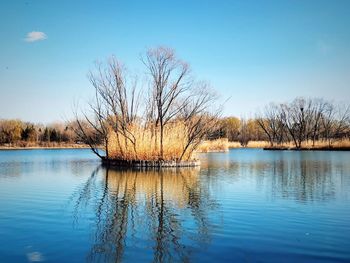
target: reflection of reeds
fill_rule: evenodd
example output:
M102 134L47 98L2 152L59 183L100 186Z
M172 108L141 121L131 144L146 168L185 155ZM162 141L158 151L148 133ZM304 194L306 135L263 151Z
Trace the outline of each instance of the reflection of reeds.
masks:
M129 170L109 170L108 183L109 189L111 194L115 194L118 192L130 192L135 188L139 194L143 194L148 201L153 195L160 196L160 191L164 191L163 196L165 200L169 200L181 208L185 206L189 201L189 190L194 188L198 182L198 175L199 169L195 168L184 168L178 169L166 168L168 169L156 170L148 169L143 171ZM162 189L160 188L161 182L163 185Z
M87 257L88 262L120 262L124 259L125 249L132 249L132 244L137 243L146 249L151 249L151 253L155 262L171 262L175 261L188 262L191 250L182 242L186 239L196 240L202 244L209 242L210 230L208 215L215 206L214 202L209 199L209 189L200 187L199 168L168 168L170 169L118 170L99 170L105 172L102 182L101 191L96 191L96 171L91 175L81 189L81 194L76 199L76 212L90 203L96 213L96 222L93 245ZM188 232L183 224L182 211L186 214L186 219L194 223ZM90 193L93 188L96 196L92 199ZM142 244L138 243L141 238L143 239Z

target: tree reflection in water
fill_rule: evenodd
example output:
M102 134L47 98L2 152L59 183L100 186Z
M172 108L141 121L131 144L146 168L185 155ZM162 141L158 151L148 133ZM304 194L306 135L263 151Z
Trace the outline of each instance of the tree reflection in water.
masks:
M293 200L300 202L327 201L334 199L336 194L344 184L344 177L347 173L347 168L342 164L343 160L338 160L327 155L327 152L280 152L260 151L252 152L246 149L246 152L241 151L233 157L228 154L225 156L217 154L203 156L201 160L201 169L207 169L216 182L225 178L230 177L230 182L235 181L238 186L241 181L250 180L255 183L258 191L266 193L275 199L283 198ZM233 149L232 155L235 153Z
M87 258L88 262L121 262L125 254L125 250L131 248L136 254L138 249L149 249L154 262L182 261L186 262L190 260L190 253L194 246L193 241L201 245L210 243L210 228L209 215L217 206L214 201L210 199L209 189L200 185L199 176L199 169L191 168L152 170L117 170L98 168L91 175L80 189L79 195L75 197L75 223L87 204L93 205L96 213L96 221L93 244ZM99 172L103 172L102 191L96 176ZM99 198L93 198L94 192L99 192Z
M326 201L335 198L335 193L336 185L339 178L339 173L334 169L335 165L329 160L316 160L300 159L302 160L284 161L276 161L273 165L273 175L271 178L271 191L273 195L280 195L284 198L291 199L303 202L318 200Z

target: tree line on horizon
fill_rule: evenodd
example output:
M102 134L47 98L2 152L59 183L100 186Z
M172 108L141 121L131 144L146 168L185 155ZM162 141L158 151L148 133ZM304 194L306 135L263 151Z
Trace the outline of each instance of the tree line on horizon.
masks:
M349 139L350 135L350 104L336 103L320 98L305 98L299 97L290 102L277 104L272 102L256 115L255 119L261 130L263 130L271 147L280 146L286 143L292 143L296 149L302 148L303 144L311 142L311 146L314 147L316 143L320 141L331 147L333 142L345 139Z
M267 105L252 118L240 118L232 116L228 117L218 117L216 124L212 131L205 139L210 140L222 138L226 138L230 141L239 142L244 147L251 141L268 141L271 147L279 146L291 142L296 148L301 147L303 142L308 141L313 145L317 142L322 141L330 147L333 142L350 138L350 107L347 105L333 103L324 99L316 98L297 98L288 103L271 103ZM23 146L55 143L86 144L85 138L77 133L78 125L75 121L63 122L48 125L38 124L23 121L15 119L0 119L0 145L6 145ZM95 137L95 141L99 143L103 143L103 137L95 134L93 128L86 132ZM81 123L84 127L88 127L88 123Z
M44 144L48 145L51 143L69 143L73 144L81 142L74 131L74 126L77 125L73 122L59 122L52 124L48 125L38 124L30 122L25 122L18 119L0 119L0 145L17 146L39 146Z
M211 137L213 139L224 138L228 138L228 141L238 141L243 147L247 146L249 141L265 141L269 143L270 147L278 147L290 143L296 148L299 149L303 147L303 143L313 147L320 142L329 147L336 141L346 140L350 140L350 105L340 103L336 103L320 98L307 98L299 97L290 102L284 103L271 103L255 114L255 117L251 118L223 117L218 122L218 127Z

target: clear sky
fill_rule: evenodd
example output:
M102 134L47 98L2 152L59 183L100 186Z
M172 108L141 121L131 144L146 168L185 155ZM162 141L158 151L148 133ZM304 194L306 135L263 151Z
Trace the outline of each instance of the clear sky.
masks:
M96 60L102 60L113 54L123 61L132 70L143 71L139 61L140 54L150 47L162 45L174 48L180 57L190 63L197 77L209 81L223 99L231 97L225 106L224 115L249 116L258 108L271 101L288 101L297 96L316 96L350 103L350 1L313 1L309 0L295 1L218 1L192 0L175 1L85 0L81 1L63 0L0 0L0 118L16 118L37 122L49 122L71 117L72 103L82 97L86 101L93 93L86 76Z

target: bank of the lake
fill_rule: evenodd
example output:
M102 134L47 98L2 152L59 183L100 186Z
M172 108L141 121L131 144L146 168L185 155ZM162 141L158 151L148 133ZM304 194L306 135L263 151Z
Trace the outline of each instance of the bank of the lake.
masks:
M57 143L46 143L44 144L29 144L24 146L20 144L10 144L0 145L0 150L31 150L50 149L87 149L91 148L88 145L84 144L77 144Z

